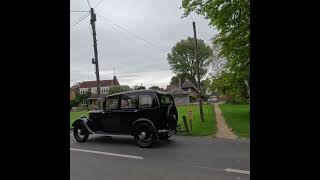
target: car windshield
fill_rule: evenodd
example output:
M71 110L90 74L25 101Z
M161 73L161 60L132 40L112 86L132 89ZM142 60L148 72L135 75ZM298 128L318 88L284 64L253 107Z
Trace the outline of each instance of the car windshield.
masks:
M171 96L169 95L160 94L160 98L161 104L166 105L170 104L174 104L174 103Z

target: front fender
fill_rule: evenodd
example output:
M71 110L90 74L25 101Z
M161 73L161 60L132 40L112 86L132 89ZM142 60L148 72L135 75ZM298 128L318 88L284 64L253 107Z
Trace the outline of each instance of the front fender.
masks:
M76 123L83 123L88 131L91 133L94 133L88 125L88 123L87 125L88 119L84 117L81 118L76 120L72 123L72 126L73 128Z

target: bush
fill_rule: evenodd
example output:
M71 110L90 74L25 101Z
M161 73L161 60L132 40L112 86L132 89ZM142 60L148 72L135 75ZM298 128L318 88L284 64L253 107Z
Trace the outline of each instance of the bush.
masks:
M86 108L86 110L90 111L91 110L95 110L99 108L95 105L88 105Z
M193 103L197 101L196 98L197 97L189 96L190 103Z

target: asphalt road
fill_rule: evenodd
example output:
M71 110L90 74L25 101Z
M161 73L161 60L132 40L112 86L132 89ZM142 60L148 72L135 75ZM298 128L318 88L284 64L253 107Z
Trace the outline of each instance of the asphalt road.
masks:
M133 180L195 180L219 180L250 179L250 141L248 140L230 140L206 137L196 137L174 136L168 141L163 141L152 148L143 149L134 144L133 138L124 136L116 137L110 137L98 135L91 135L86 143L79 143L75 141L72 133L70 133L70 179L73 180L124 180L128 179Z

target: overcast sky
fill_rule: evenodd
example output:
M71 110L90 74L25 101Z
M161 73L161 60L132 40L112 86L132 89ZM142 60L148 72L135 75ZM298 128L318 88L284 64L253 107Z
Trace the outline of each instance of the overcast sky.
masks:
M154 84L165 89L173 75L166 58L172 47L179 41L193 35L191 16L181 19L184 10L180 9L182 0L103 0L96 9L97 17L96 26L100 75L100 80L113 79L113 68L116 68L115 72L120 84L132 86L142 84L148 88ZM93 44L90 23L90 16L75 26L71 26L74 21L80 17L85 15L85 12L70 12L70 85L72 85L76 82L96 79L94 66L91 62L91 58L94 57ZM197 36L209 44L216 31L208 25L210 23L202 17L192 13L192 18L196 22L197 30ZM86 0L71 0L70 4L71 10L90 10ZM155 47L141 40L113 25L101 17L101 15L107 18L116 24L145 39L155 45ZM90 0L90 4L94 7L100 0Z

